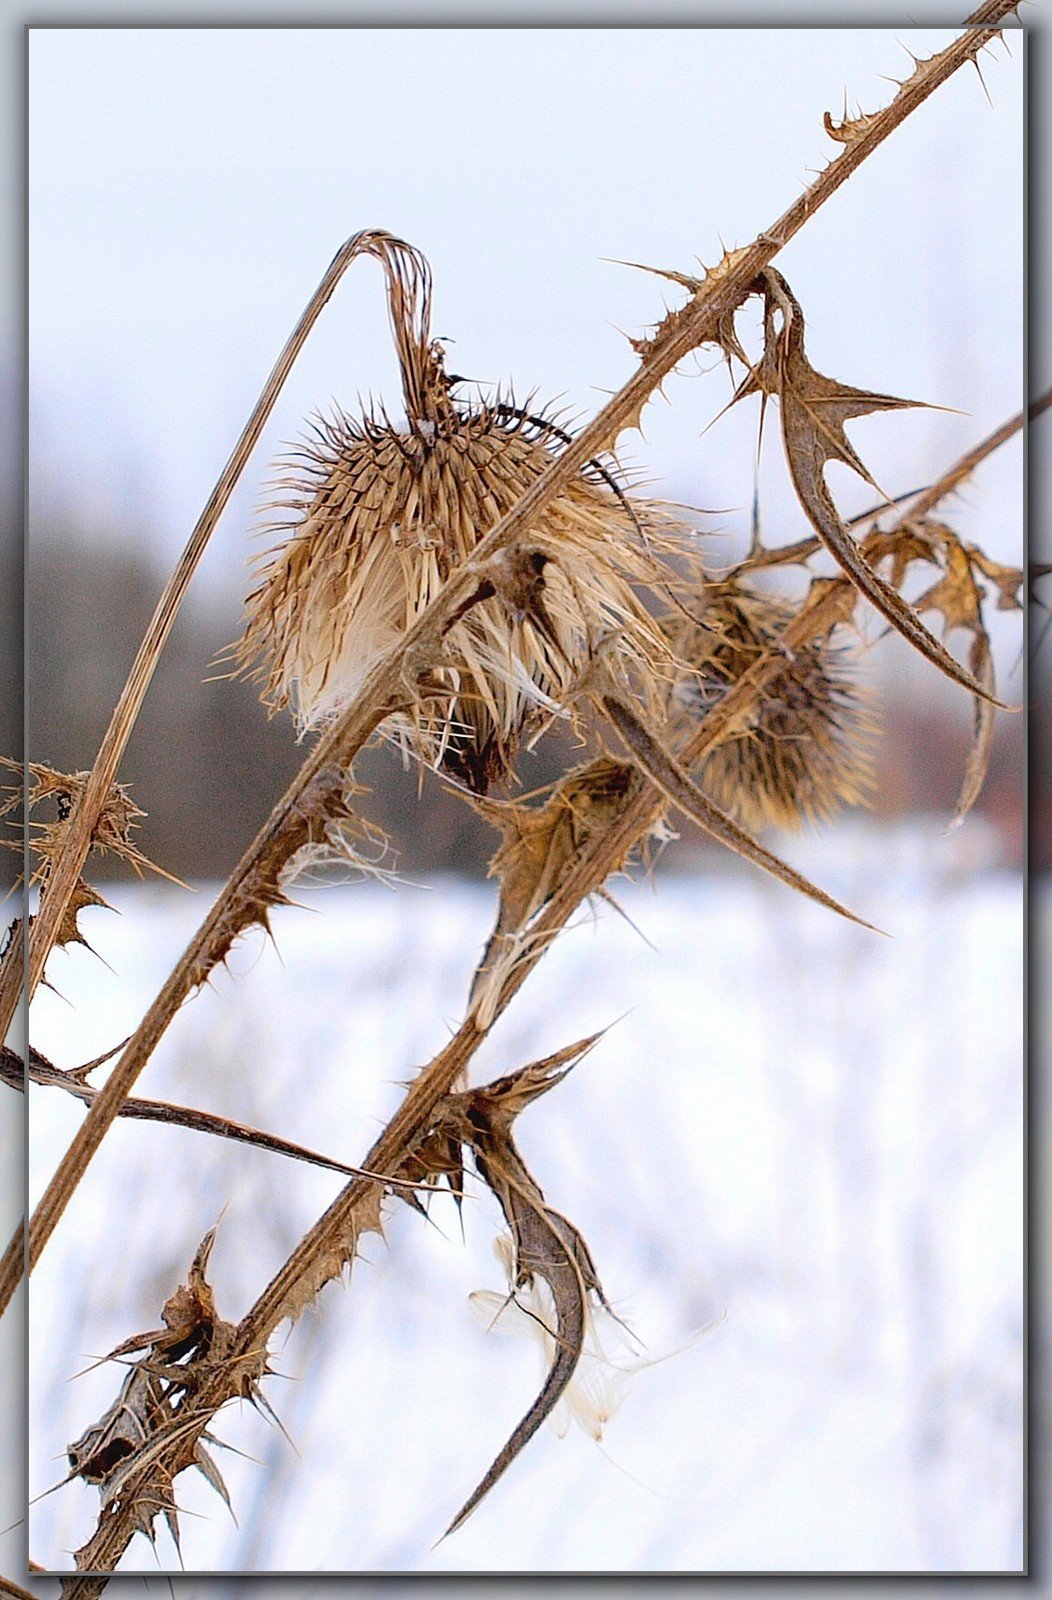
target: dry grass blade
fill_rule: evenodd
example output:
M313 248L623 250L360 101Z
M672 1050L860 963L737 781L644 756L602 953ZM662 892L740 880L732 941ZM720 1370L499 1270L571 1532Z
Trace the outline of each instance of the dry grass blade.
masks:
M397 1189L417 1187L328 1157L294 1142L216 1114L166 1102L128 1097L121 1106L118 1115L133 1120L158 1122L246 1144L345 1175L380 1178ZM0 1049L0 1080L19 1090L24 1090L26 1080L41 1086L59 1087L89 1107L100 1091L83 1081L84 1067L69 1072L56 1067L30 1045L29 1066L9 1047L3 1045ZM100 1062L88 1063L88 1070Z
M641 770L668 800L709 834L738 854L817 903L872 931L880 931L848 910L756 841L710 801L680 764L631 709L613 695L603 694L600 703L624 744Z

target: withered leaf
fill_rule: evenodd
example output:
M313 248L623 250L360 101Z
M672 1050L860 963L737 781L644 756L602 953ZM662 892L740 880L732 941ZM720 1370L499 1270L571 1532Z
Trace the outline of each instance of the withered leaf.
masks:
M601 1030L546 1057L525 1066L492 1082L482 1092L489 1101L497 1101L496 1115L509 1125L530 1103L557 1085L601 1039L605 1030Z
M193 1461L209 1484L225 1503L235 1523L237 1519L233 1509L228 1488L214 1460L200 1440L194 1446Z
M1024 573L1022 569L1000 564L992 560L977 546L969 544L966 548L973 566L978 568L995 586L998 591L997 610L1023 610L1021 595Z
M522 930L551 897L576 854L594 833L608 827L624 803L633 769L623 762L600 758L568 772L542 805L532 807L524 803L500 802L472 797L472 803L503 834L503 841L490 862L489 873L500 877L500 895L497 920L474 976L469 1003L475 1005L505 941Z
M461 1526L545 1421L565 1391L580 1360L587 1329L589 1292L606 1304L593 1261L582 1235L569 1221L546 1203L542 1191L528 1170L514 1142L511 1124L525 1105L556 1084L595 1041L598 1034L512 1074L485 1088L450 1097L446 1111L451 1128L472 1149L477 1169L497 1199L512 1232L515 1250L515 1288L525 1287L536 1277L548 1283L554 1305L555 1327L549 1330L555 1342L555 1356L540 1393L448 1528L447 1535Z
M936 558L931 544L908 526L883 532L878 530L866 539L866 555L873 565L886 558L890 559L889 582L897 591L901 588L912 563L919 561L934 564Z
M417 1145L398 1170L399 1177L419 1186L435 1187L444 1180L459 1209L462 1205L464 1196L464 1168L461 1142L447 1126L439 1125L431 1130ZM425 1212L425 1207L416 1189L406 1186L393 1191L417 1211Z
M805 325L802 310L781 274L769 266L761 276L765 301L765 339L763 355L737 390L735 400L756 392L779 399L784 447L791 476L802 506L823 542L850 579L897 631L944 673L983 699L992 699L988 691L921 622L915 610L871 566L842 521L825 481L824 469L831 460L845 463L880 491L843 431L845 421L879 410L899 409L921 403L854 388L817 372L804 354Z
M150 1436L164 1407L163 1383L145 1367L137 1364L130 1369L112 1406L74 1442L69 1445L67 1453L73 1476L82 1476L88 1483L105 1484L120 1462L135 1454Z
M113 1406L69 1447L70 1477L79 1476L99 1487L104 1513L128 1515L134 1528L154 1540L154 1519L162 1514L178 1549L179 1527L173 1480L184 1469L194 1464L230 1507L226 1484L204 1446L200 1416L189 1401L204 1373L229 1359L236 1329L218 1317L206 1270L216 1233L215 1227L206 1234L196 1252L186 1281L167 1299L162 1312L163 1327L125 1340L107 1359L118 1359L126 1352L146 1347L146 1353L130 1367ZM259 1405L259 1379L268 1371L265 1350L244 1363L239 1393ZM76 1554L78 1570L82 1570L91 1550L91 1542Z
M948 526L928 520L927 527L937 538L947 565L943 576L914 602L918 611L937 610L943 615L945 633L960 628L972 633L968 663L974 675L993 696L995 678L989 638L982 619L982 592L975 578L972 562L974 558ZM974 696L973 736L955 809L954 822L960 823L978 798L988 767L994 732L994 717L991 699Z
M880 931L851 912L763 846L708 799L674 757L644 725L635 713L615 696L602 695L601 705L642 771L669 800L707 832L738 854L823 906L872 931Z
M73 943L79 943L91 950L90 946L80 931L77 919L79 912L87 907L101 907L107 909L112 909L108 902L80 876L76 882L60 922L54 944L63 947Z
M556 1355L540 1392L480 1482L449 1525L447 1535L461 1526L545 1421L570 1383L582 1352L586 1332L588 1291L599 1287L584 1241L572 1224L544 1204L543 1197L508 1138L479 1130L473 1147L479 1169L500 1202L515 1237L518 1287L527 1283L536 1275L548 1282L554 1302Z

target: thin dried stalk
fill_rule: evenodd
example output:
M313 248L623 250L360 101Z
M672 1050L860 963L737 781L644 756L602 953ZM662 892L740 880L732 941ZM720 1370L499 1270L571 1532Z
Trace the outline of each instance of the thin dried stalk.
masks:
M6 1577L0 1576L0 1595L10 1597L10 1600L40 1600L40 1596L30 1591Z
M260 857L274 849L288 818L297 812L306 789L336 760L343 772L382 721L407 700L412 704L438 661L444 636L500 569L499 557L588 463L611 449L624 428L638 425L644 405L664 377L696 346L715 340L753 289L761 271L851 174L930 94L998 35L1000 21L1015 11L1017 0L989 0L968 19L970 27L936 56L917 64L888 107L865 118L832 131L843 149L803 193L752 245L730 253L693 288L690 303L667 316L651 339L639 343L639 369L478 545L474 558L457 568L402 641L387 651L369 672L354 703L324 735L252 847L86 1117L30 1222L28 1251L31 1270L120 1106L182 999L229 946L231 907L237 907ZM119 708L76 817L63 858L57 861L45 920L38 916L31 958L31 988L39 978L56 929L82 865L94 815L124 746L126 716ZM350 256L345 245L287 348L294 353ZM0 1267L0 1313L6 1307L21 1275L17 1254L10 1247ZM13 1015L18 993L6 994L0 980L0 1017ZM121 697L138 707L146 686ZM255 414L242 440L255 437Z
M348 1176L384 1177L353 1165L341 1162L289 1140L220 1115L168 1102L129 1097L122 1103L119 1115L131 1120L150 1121L183 1128L259 1148ZM101 1091L85 1082L85 1074L100 1064L104 1057L83 1067L69 1071L58 1068L31 1045L28 1054L28 1065L11 1049L4 1045L0 1049L0 1080L23 1092L27 1081L41 1086L61 1088L88 1107ZM388 1179L397 1187L411 1191L419 1186Z

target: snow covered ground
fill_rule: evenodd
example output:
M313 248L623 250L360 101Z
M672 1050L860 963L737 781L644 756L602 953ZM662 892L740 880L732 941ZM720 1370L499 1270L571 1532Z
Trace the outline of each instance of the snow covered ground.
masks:
M247 1406L222 1414L216 1433L255 1460L218 1450L239 1525L196 1473L179 1481L184 1561L189 1571L1019 1572L1023 1561L1022 885L992 865L978 822L949 837L937 820L898 829L852 828L790 846L794 862L892 938L846 924L746 869L620 885L618 900L638 930L601 905L550 952L486 1044L477 1076L489 1078L606 1026L610 1031L565 1083L522 1116L518 1142L549 1200L582 1228L610 1299L655 1356L680 1352L638 1373L601 1443L545 1428L460 1532L433 1546L536 1393L540 1368L533 1344L489 1333L468 1307L470 1291L505 1287L491 1244L502 1223L494 1201L472 1181L461 1230L448 1200L432 1206L433 1226L392 1202L385 1243L371 1237L347 1287L332 1285L294 1329L283 1328L268 1396L296 1447ZM492 916L492 888L437 881L424 888L366 884L312 891L276 921L277 950L253 937L178 1018L136 1091L227 1113L351 1162L361 1158L407 1079L449 1036ZM181 1130L126 1122L113 1130L34 1275L30 1310L29 1487L35 1495L65 1474L65 1446L110 1405L120 1379L113 1366L72 1377L128 1335L153 1327L205 1231L223 1214L210 1271L222 1315L238 1318L341 1184L338 1176ZM112 972L82 951L56 957L36 1011L36 1044L62 1067L89 1059L127 1035L207 908L209 897L145 886L110 895L123 914L88 913L84 927ZM61 1567L94 1526L97 1494L78 1481L32 1508L28 1546L36 1561ZM82 1115L56 1092L32 1094L31 1187L34 1198ZM127 1554L126 1570L177 1566L163 1530L155 1556L140 1538Z

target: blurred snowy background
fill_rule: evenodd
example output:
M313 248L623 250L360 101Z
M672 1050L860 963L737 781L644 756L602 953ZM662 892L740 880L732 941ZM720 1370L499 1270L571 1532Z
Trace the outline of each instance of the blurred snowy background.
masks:
M520 1145L550 1200L583 1228L612 1301L656 1356L710 1327L702 1341L637 1376L603 1443L544 1431L463 1530L430 1548L532 1398L539 1376L535 1350L481 1330L465 1304L472 1289L504 1287L490 1248L500 1215L477 1181L469 1186L463 1241L451 1202L436 1204L433 1227L393 1204L386 1245L371 1238L347 1290L331 1288L282 1344L268 1393L297 1449L247 1408L223 1416L216 1433L257 1461L220 1452L240 1527L201 1481L180 1483L186 1565L199 1570L1017 1571L1022 1561L1022 910L1019 878L984 861L984 829L948 836L932 822L922 828L840 830L833 842L794 849L794 859L893 938L850 927L745 872L679 875L618 890L639 934L606 907L564 937L497 1028L479 1064L487 1078L613 1023L607 1036L558 1091L523 1115ZM410 1073L438 1049L461 1009L470 963L488 931L490 894L449 880L393 892L372 884L319 891L278 923L276 947L248 940L226 973L178 1018L142 1092L226 1112L343 1159L360 1159ZM32 1281L30 1481L35 1493L63 1475L63 1448L109 1405L117 1381L113 1367L68 1379L132 1332L152 1326L204 1233L223 1212L212 1274L223 1314L240 1314L339 1186L339 1178L185 1132L129 1123L114 1131ZM98 939L111 974L82 952L61 958L37 1007L37 1045L63 1063L92 1056L129 1032L203 908L166 891L132 890ZM32 1509L30 1548L52 1562L87 1537L96 1495L77 1484ZM33 1196L80 1113L42 1091L32 1108ZM120 1253L97 1251L101 1218L119 1218ZM127 1564L149 1569L154 1559L143 1541ZM176 1564L162 1534L161 1565Z
M241 1531L202 1482L179 1485L188 1567L340 1570L1017 1571L1022 1560L1022 942L1019 718L1003 721L984 814L946 836L971 707L891 639L868 657L889 709L879 826L853 821L791 847L794 860L894 939L864 934L685 844L658 890L622 888L620 899L657 954L607 908L560 943L499 1027L481 1065L495 1074L622 1018L564 1086L523 1118L520 1142L548 1195L589 1238L608 1294L657 1356L712 1325L701 1342L638 1375L602 1446L545 1430L459 1535L430 1548L533 1396L536 1352L478 1328L465 1303L471 1289L500 1287L493 1204L474 1188L461 1237L452 1206L434 1208L440 1234L400 1207L353 1277L289 1335L270 1397L302 1455L253 1415L225 1414L218 1432L262 1464L221 1452ZM436 322L460 371L592 411L632 368L624 338L662 315L664 285L601 260L615 256L688 271L767 226L832 151L820 113L884 103L887 83L947 36L904 28L796 32L38 32L30 42L30 753L65 766L88 764L150 608L291 324L341 239L364 224L397 230L429 254L436 276ZM1022 404L1022 40L974 71L947 84L778 259L805 308L815 364L850 381L959 408L860 420L852 437L891 492L922 483ZM369 774L426 889L330 889L279 921L279 953L253 942L175 1024L139 1089L225 1112L353 1161L458 1016L492 914L490 889L430 873L439 864L478 874L489 839L435 824L389 766ZM33 1280L30 1492L63 1475L65 1446L113 1399L113 1371L69 1378L128 1333L147 1328L225 1204L213 1265L221 1311L239 1316L339 1181L191 1135L130 1124L116 1129ZM315 409L396 385L378 276L363 267L345 280L301 361L209 555L129 753L126 774L149 811L143 843L173 870L204 879L227 871L298 758L285 720L267 726L244 685L204 684L215 650L236 633L250 528L271 460ZM88 935L113 972L80 952L56 959L35 1029L39 1048L67 1067L111 1046L134 1026L210 898L110 883ZM743 547L752 492L755 413L740 407L699 438L730 392L699 360L668 384L624 452L661 493L709 508L715 560ZM1019 560L1022 524L1021 442L1013 442L954 505L954 525L1000 560ZM32 1555L59 1562L90 1530L94 1493L73 1485L33 1508ZM80 1114L39 1094L32 1115L35 1195ZM768 538L803 533L771 432L760 475ZM1018 617L994 638L1001 683L1020 697ZM120 1259L100 1259L93 1242L115 1208L126 1222ZM863 485L832 476L848 512L870 503ZM0 1570L18 1573L19 1529L0 1542ZM143 1542L128 1561L157 1570Z

